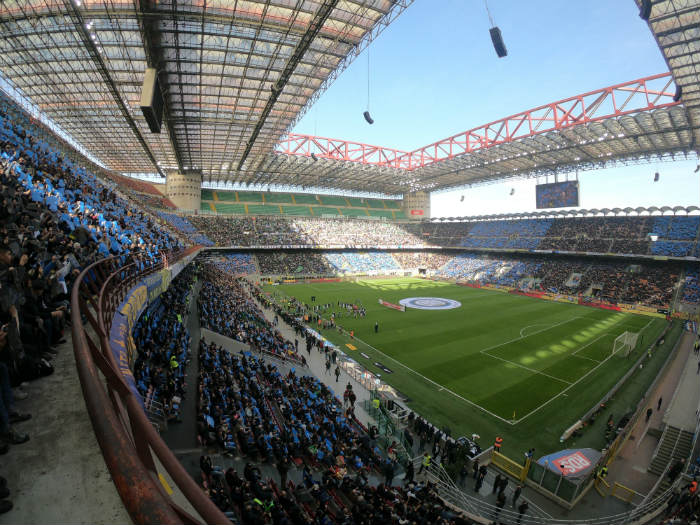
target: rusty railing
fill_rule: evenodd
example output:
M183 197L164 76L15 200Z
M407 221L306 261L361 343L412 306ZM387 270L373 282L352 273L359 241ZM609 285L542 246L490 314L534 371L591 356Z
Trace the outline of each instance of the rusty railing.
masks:
M118 492L133 522L138 525L155 523L170 524L200 524L200 520L182 508L169 496L160 480L156 465L156 457L182 494L206 523L227 524L231 523L189 475L161 438L148 419L137 397L128 386L120 371L110 346L109 333L115 312L133 286L144 277L166 267L194 250L184 252L164 254L157 260L135 257L113 257L101 260L89 266L78 276L71 293L71 314L73 343L77 369L87 408L97 440Z

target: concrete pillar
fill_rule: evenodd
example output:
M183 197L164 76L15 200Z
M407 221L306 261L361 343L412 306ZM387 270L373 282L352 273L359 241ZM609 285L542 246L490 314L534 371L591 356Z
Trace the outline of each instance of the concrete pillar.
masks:
M426 218L430 218L430 196L429 192L419 191L416 192L404 194L403 199L403 210L407 218L416 220L420 220Z
M202 178L201 173L180 173L174 172L166 174L166 195L179 209L186 210L194 210L199 211L201 203L201 186Z

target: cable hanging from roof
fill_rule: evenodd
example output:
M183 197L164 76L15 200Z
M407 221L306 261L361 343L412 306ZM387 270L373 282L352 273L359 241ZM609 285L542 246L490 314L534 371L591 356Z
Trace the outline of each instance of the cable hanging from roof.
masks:
M371 126L374 122L370 114L370 55L369 48L367 48L367 101L366 110L363 114L365 119Z
M484 0L484 4L486 9L490 24L490 28L489 31L493 46L499 58L507 57L507 49L504 43L500 29L495 23L489 9L487 0Z

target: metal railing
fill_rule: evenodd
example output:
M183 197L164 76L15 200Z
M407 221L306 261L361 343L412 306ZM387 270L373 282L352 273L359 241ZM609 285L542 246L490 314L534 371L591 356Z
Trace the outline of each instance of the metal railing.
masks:
M86 405L98 443L117 490L131 518L137 525L154 523L195 524L201 523L200 518L208 523L226 524L230 522L200 488L163 441L149 420L139 399L126 383L110 347L109 332L114 314L131 289L143 278L186 256L190 252L182 252L175 254L164 254L159 261L133 257L113 257L101 260L89 266L78 276L71 293L71 313L73 344L77 369ZM200 516L195 517L177 504L162 485L156 462L163 466L179 491Z
M516 525L622 525L634 523L641 524L649 522L657 516L664 510L666 502L675 488L678 482L652 501L646 502L626 512L613 515L570 520L551 517L530 502L531 506L525 514L521 516L511 508L510 502L512 498L508 496L508 503L503 509L499 509L491 503L466 492L454 482L440 464L433 462L426 470L426 479L433 483L438 494L445 502L467 514L469 518L479 523L491 523L495 520L502 524ZM414 458L414 467L418 473L421 464L422 456Z

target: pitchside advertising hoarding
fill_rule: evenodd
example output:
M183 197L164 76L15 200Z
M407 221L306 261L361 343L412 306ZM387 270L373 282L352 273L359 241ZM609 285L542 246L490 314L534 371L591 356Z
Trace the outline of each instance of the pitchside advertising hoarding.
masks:
M405 306L400 304L396 304L385 301L381 299L378 299L378 303L383 306L400 311L405 312Z
M579 206L579 185L578 181L567 181L555 183L536 185L536 205L537 209L559 208L570 207L575 207Z

